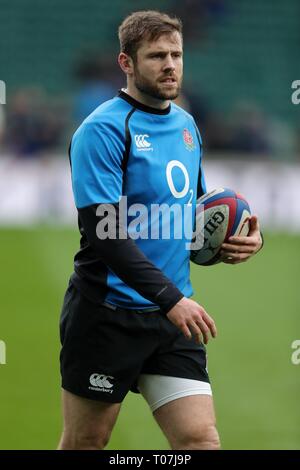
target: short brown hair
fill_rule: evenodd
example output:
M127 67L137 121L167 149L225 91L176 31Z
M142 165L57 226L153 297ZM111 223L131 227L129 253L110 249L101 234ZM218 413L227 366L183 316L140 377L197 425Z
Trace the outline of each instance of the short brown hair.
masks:
M118 31L121 51L136 59L136 54L141 42L144 40L152 41L157 39L164 34L170 34L177 31L182 37L182 25L181 20L175 17L171 17L167 14L156 11L149 10L147 11L138 11L131 14L123 20Z

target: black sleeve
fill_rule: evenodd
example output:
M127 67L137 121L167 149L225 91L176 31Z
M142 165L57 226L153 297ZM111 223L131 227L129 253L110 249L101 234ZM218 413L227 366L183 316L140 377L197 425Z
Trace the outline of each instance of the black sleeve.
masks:
M163 274L161 270L154 266L138 247L134 241L128 235L126 230L119 220L119 204L96 204L84 208L78 209L79 217L89 243L92 247L96 254L106 266L114 272L122 281L135 290L146 299L159 306L162 311L166 313L184 296L176 286ZM100 234L100 229L106 227L106 238Z

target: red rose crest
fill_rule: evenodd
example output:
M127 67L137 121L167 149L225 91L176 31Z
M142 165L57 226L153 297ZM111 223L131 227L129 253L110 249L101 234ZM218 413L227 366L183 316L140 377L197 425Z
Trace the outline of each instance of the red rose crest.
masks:
M193 139L193 137L189 130L185 128L183 131L183 137L186 148L190 151L192 151L195 149L195 145Z

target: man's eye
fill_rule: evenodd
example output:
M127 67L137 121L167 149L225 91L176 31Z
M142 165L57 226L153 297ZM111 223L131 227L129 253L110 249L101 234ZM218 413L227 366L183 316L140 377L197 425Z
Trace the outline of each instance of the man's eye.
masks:
M156 54L151 57L153 58L164 58L164 55L162 54Z

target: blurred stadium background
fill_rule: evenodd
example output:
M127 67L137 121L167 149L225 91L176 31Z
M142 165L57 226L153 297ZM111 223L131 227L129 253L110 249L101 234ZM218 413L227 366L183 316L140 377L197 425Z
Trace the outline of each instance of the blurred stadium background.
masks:
M300 449L300 367L291 362L292 342L300 337L299 300L300 256L300 107L292 104L292 81L299 79L300 5L299 0L238 0L151 0L131 0L54 0L50 2L34 0L0 0L0 79L6 83L6 105L0 105L0 227L1 274L0 339L6 343L6 364L0 364L0 449L55 449L61 431L58 320L63 295L72 266L72 259L79 242L71 192L67 153L69 139L79 122L100 103L113 96L125 82L116 64L118 45L116 30L124 15L138 9L158 9L181 16L185 30L185 81L180 103L195 116L203 136L205 151L204 163L208 187L229 186L244 193L261 220L266 242L264 251L250 262L240 266L191 267L196 298L216 320L220 336L208 346L209 368L213 386L220 434L224 449ZM166 443L141 397L128 395L108 449L167 449Z

